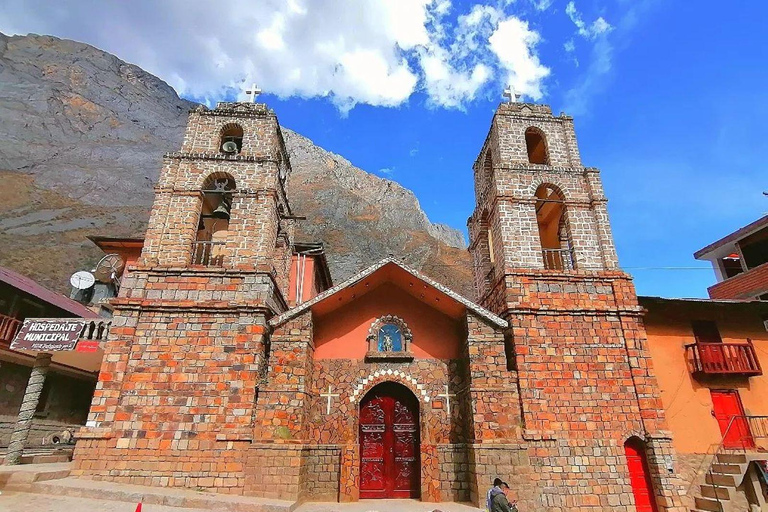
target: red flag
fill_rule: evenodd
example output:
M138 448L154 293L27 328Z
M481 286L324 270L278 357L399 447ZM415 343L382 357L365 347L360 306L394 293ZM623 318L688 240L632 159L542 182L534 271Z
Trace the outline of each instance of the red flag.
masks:
M136 507L135 512L142 512L142 504L143 503L139 502Z

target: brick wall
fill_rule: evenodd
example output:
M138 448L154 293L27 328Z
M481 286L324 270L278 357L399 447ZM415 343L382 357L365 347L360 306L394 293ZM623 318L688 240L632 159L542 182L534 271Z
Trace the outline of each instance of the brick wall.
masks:
M763 294L768 293L768 262L716 284L708 288L709 298L716 299L751 299Z

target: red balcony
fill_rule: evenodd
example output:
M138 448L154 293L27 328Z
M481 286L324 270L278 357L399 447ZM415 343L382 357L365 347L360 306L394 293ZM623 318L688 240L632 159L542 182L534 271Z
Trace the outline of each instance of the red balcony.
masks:
M0 345L8 346L14 338L22 325L22 321L15 318L0 314Z
M753 376L762 375L761 367L751 340L747 339L745 343L695 343L686 345L686 354L691 366L691 372L695 375L732 375Z

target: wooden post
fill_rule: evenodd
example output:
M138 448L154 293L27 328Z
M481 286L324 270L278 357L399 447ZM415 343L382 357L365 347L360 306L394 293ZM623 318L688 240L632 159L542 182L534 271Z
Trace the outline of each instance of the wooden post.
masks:
M4 461L4 465L15 465L20 463L22 453L30 431L34 414L37 408L45 380L51 361L52 355L47 353L39 353L36 358L28 382L18 417L16 426L11 438L6 456Z

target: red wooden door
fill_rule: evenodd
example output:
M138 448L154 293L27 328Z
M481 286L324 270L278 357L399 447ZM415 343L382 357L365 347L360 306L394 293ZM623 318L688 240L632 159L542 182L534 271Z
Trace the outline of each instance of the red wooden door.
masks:
M713 406L713 413L717 421L723 437L723 445L727 448L752 448L755 446L750 431L749 426L740 399L738 392L734 390L711 390L711 394Z
M377 386L368 393L361 403L359 420L360 452L361 456L360 471L360 498L418 498L420 491L418 400L406 387L393 383L385 383Z
M636 512L657 512L657 507L647 463L644 443L637 438L633 438L624 443L625 451L631 484L635 501Z

